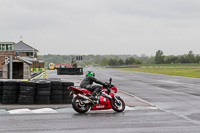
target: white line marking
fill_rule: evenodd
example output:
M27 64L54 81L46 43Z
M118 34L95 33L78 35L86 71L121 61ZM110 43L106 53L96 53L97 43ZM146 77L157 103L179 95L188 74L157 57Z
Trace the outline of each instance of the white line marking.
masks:
M51 108L41 108L43 109L39 109L31 110L35 113L59 113L57 111Z
M9 112L11 114L33 114L34 112L27 108L23 109L18 109L6 111Z

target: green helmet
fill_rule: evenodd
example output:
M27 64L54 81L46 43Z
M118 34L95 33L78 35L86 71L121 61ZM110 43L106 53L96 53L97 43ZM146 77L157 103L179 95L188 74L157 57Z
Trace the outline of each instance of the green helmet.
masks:
M89 76L95 76L95 73L91 71L88 71L86 75L86 77Z

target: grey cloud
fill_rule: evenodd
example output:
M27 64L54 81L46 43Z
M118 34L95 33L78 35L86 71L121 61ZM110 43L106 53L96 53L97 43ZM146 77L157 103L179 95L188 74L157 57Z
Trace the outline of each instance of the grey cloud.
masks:
M200 42L197 36L200 34L200 19L199 21L200 9L199 7L200 3L198 0L33 0L0 0L0 18L1 16L0 26L1 30L6 31L0 33L1 39L7 41L16 41L22 33L24 40L38 48L41 54L46 54L50 53L57 54L71 54L75 53L86 54L138 54L145 54L150 55L154 54L156 50L160 49L169 54L173 54L173 52L177 50L178 54L182 54L184 51L188 52L189 43L190 47L195 46L196 52L200 47L196 49L196 45L200 43ZM184 45L183 50L179 49L181 45ZM56 43L57 48L53 47ZM71 50L75 48L77 50Z
M198 0L133 0L129 0L123 2L119 1L114 4L111 4L109 5L111 9L112 10L118 13L126 15L136 15L145 17L162 18L170 18L175 19L175 18L179 19L196 18L200 18L200 4Z

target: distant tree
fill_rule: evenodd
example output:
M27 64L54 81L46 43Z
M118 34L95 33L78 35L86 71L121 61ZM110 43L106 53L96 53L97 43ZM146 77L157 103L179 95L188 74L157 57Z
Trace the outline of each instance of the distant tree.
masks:
M156 52L155 59L155 63L158 64L163 64L164 62L164 58L163 51L159 50Z
M188 56L187 54L188 63L194 63L195 62L195 58L193 52L194 51L189 51Z
M104 58L101 63L102 66L107 66L109 61L108 60Z
M112 58L108 61L108 65L111 66L117 66L119 64L117 59L112 59Z
M153 56L152 56L148 57L148 59L143 63L148 64L155 64L155 57Z
M130 65L134 63L135 61L136 60L132 57L129 58L125 60L125 65Z
M198 54L195 58L195 63L200 63L200 56Z
M124 65L124 61L121 59L119 59L118 63L119 61L119 65Z
M131 57L125 60L125 65L139 64L143 63L142 62L141 60L137 59L133 58L135 57Z

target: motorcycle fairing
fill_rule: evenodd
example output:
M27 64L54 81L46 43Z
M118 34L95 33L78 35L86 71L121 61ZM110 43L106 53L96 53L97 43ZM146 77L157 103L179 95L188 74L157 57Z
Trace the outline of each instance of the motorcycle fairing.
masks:
M109 99L102 96L99 96L100 104L97 104L94 106L93 107L91 110L95 110L106 109L111 109L110 100Z

